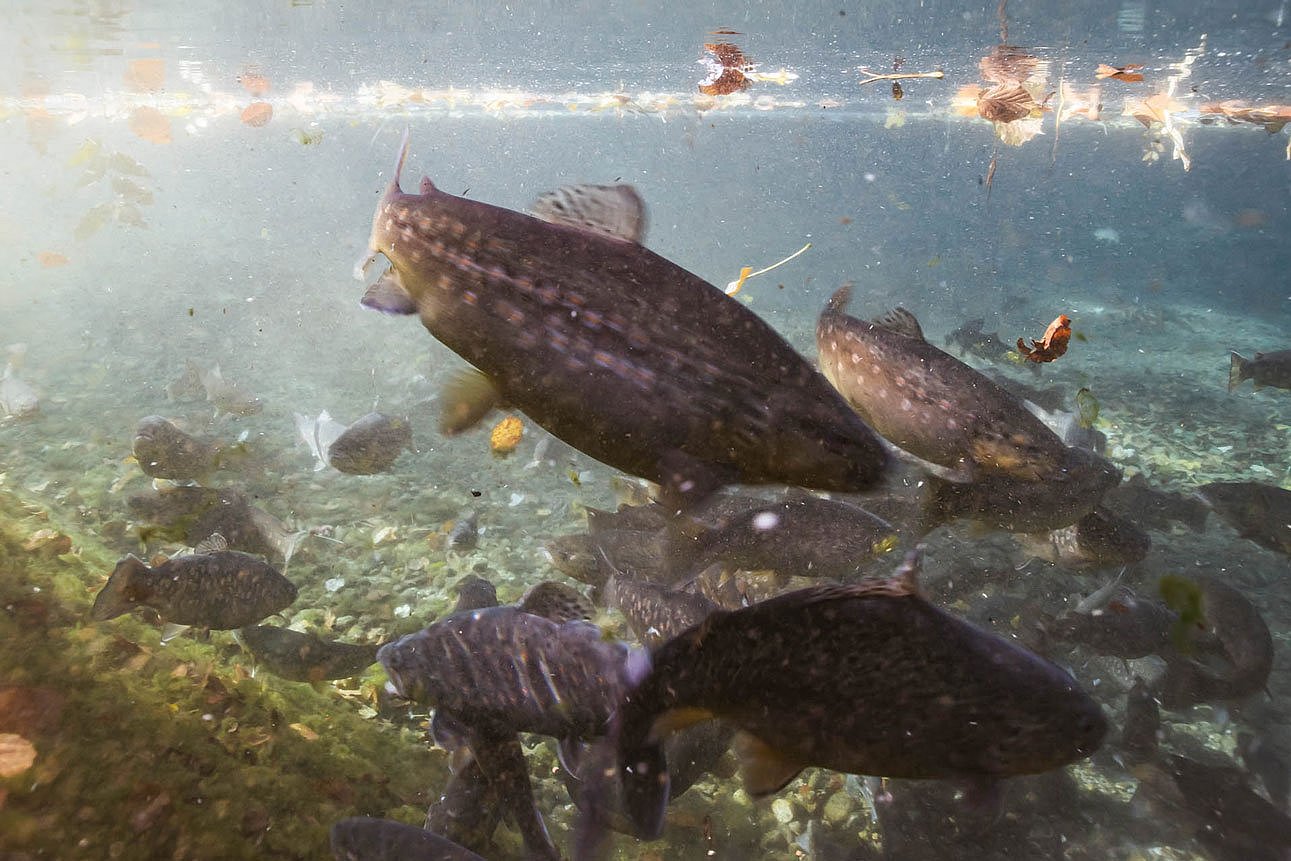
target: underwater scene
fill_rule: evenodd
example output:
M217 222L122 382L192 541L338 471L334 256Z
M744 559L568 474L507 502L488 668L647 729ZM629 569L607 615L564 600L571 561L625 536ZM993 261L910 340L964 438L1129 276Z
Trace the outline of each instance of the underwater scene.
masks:
M175 4L71 0L11 3L0 49L0 859L1119 859L1291 859L1291 662L1291 30L1286 0L701 3L349 4L325 0Z

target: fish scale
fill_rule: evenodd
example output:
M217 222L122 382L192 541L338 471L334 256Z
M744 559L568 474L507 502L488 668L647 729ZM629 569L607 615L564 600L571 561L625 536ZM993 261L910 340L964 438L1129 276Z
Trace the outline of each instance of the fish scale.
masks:
M582 226L561 224L444 193L424 179L416 196L399 190L398 169L374 216L368 261L384 253L392 267L382 281L399 295L389 304L364 302L395 313L418 313L429 332L489 377L500 398L570 445L620 470L665 484L695 484L699 496L728 481L790 484L837 491L860 491L879 481L887 460L880 442L825 380L769 325L714 286L633 241Z

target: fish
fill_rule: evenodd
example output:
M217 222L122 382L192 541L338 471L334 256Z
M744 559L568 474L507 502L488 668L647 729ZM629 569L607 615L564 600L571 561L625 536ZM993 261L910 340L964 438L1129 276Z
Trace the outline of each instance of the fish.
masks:
M36 390L17 376L24 363L27 350L26 344L12 344L7 349L7 362L0 381L0 417L10 417L20 419L32 417L39 412L40 398Z
M671 538L667 530L646 531L611 529L599 531L595 534L580 533L559 536L546 543L545 548L552 565L564 575L598 589L603 587L614 570L626 571L631 577L671 585L686 575L686 569L679 570L669 563Z
M1254 791L1243 772L1232 765L1205 763L1173 753L1134 768L1132 772L1139 782L1132 805L1150 810L1156 820L1169 823L1172 830L1195 838L1221 861L1280 861L1291 854L1291 817Z
M281 627L256 625L242 628L238 632L238 638L255 659L257 664L275 675L288 680L313 683L359 675L376 661L376 654L379 646L375 644L359 644L325 640L312 633L304 633Z
M302 540L309 534L308 530L292 531L279 519L253 505L245 495L236 490L189 486L178 486L134 495L126 501L132 516L148 523L140 529L141 539L161 538L194 546L213 533L221 534L232 549L289 562Z
M1042 388L1022 382L995 368L987 368L982 371L989 379L1021 402L1029 402L1051 412L1061 411L1066 403L1067 391L1063 386L1047 386ZM1027 363L1026 367L1040 373L1040 366L1033 363Z
M554 622L510 605L451 614L421 631L382 646L377 654L394 690L400 697L435 708L436 720L460 727L472 756L491 782L498 782L503 805L516 820L528 853L546 858L559 858L535 805L527 771L516 733L529 732L569 740L602 736L627 690L639 680L649 659L644 653L603 637L598 627L584 621Z
M1100 411L1100 405L1098 399L1088 387L1082 387L1077 392L1075 398L1078 410L1078 422L1082 428L1093 428L1098 419Z
M1107 439L1105 434L1089 425L1085 424L1080 414L1061 410L1053 411L1046 410L1038 405L1030 402L1024 402L1024 406L1054 432L1065 445L1087 449L1101 455L1106 453Z
M516 605L519 610L559 623L591 620L595 613L595 609L590 601L579 591L569 585L551 581L543 581L528 588Z
M407 419L391 416L378 412L369 412L350 425L327 447L327 460L332 467L344 473L356 475L370 475L388 472L403 451L412 448L411 426Z
M1034 556L1056 564L1074 567L1108 567L1133 564L1145 558L1151 547L1151 536L1132 522L1100 508L1096 508L1073 525L1041 534L1022 534L1015 537L1027 552Z
M1272 635L1259 610L1241 591L1214 577L1200 577L1195 580L1201 591L1201 608L1205 631L1195 637L1194 655L1178 654L1167 655L1167 670L1160 687L1160 699L1164 707L1177 710L1202 702L1215 703L1242 700L1265 690L1273 666L1274 646Z
M1061 440L1008 393L975 370L927 342L915 317L900 307L872 323L845 314L851 290L847 284L835 293L818 322L816 336L821 371L869 425L893 444L919 458L953 472L966 480L983 475L1001 475L1031 481L1048 479L1063 469L1067 451Z
M1104 595L1101 601L1083 602L1074 610L1060 616L1046 627L1044 635L1052 640L1079 644L1096 653L1131 660L1168 651L1178 615L1163 603L1138 595L1130 587L1118 585Z
M1126 695L1125 715L1120 740L1120 749L1123 759L1130 765L1151 760L1157 752L1160 739L1160 709L1158 701L1144 678L1136 676L1133 685Z
M92 621L107 621L143 605L154 609L162 619L173 625L194 626L216 630L231 630L250 626L286 608L297 596L297 588L276 569L258 557L235 551L217 550L212 552L176 557L151 568L132 554L118 562L107 582L95 598L90 615Z
M484 861L483 857L445 838L424 829L391 820L363 817L351 817L335 822L330 831L331 850L336 861Z
M1284 810L1291 799L1291 767L1285 745L1278 743L1280 739L1285 739L1285 733L1281 733L1280 738L1267 732L1252 732L1243 730L1237 734L1236 751L1244 766L1252 773L1259 777L1271 800ZM1278 731L1286 726L1285 721L1278 724Z
M456 583L453 588L458 598L453 610L454 613L496 606L498 604L496 589L492 583L485 579L473 574L468 574Z
M1250 360L1235 352L1230 352L1230 365L1227 391L1231 392L1246 380L1253 380L1253 387L1257 390L1267 386L1291 390L1291 349L1267 353L1256 352Z
M618 642L606 640L597 626L581 621L558 623L508 606L450 614L424 629L382 646L378 656L399 696L447 712L474 731L497 733L529 732L556 737L592 737L604 734L609 719L647 657Z
M346 432L347 426L335 420L325 409L313 418L300 413L294 413L294 420L298 435L313 455L315 459L314 471L325 470L329 465L329 450L333 442Z
M1113 514L1131 520L1143 528L1158 531L1169 531L1173 523L1178 523L1197 533L1204 530L1210 507L1203 499L1194 494L1185 494L1152 487L1142 473L1136 473L1127 480L1106 492L1100 505Z
M640 245L645 207L630 186L575 186L543 196L534 207L537 217L445 193L425 178L417 195L402 192L399 177L409 143L405 133L392 179L376 208L367 254L355 270L360 277L379 253L391 266L363 299L365 305L396 314L418 314L426 330L482 373L496 397L574 448L618 470L657 482L680 509L728 483L783 484L843 492L861 490L879 483L888 459L881 443L820 375L769 325L723 291Z
M1258 482L1215 482L1198 487L1198 494L1226 524L1237 531L1239 536L1269 550L1291 556L1291 492L1277 486Z
M183 431L163 416L151 415L140 420L132 444L132 452L142 471L150 477L173 480L187 480L203 477L220 467L224 451L222 447L199 439Z
M916 582L922 555L914 550L892 578L847 585L821 585L785 594L740 610L712 613L704 622L656 649L648 676L630 690L617 721L618 766L626 811L642 838L658 838L669 793L668 769L661 745L670 730L716 717L735 726L746 791L755 798L779 791L808 764L849 773L921 779L994 778L1047 771L1091 755L1100 745L1108 725L1100 708L1065 671L1030 652L946 613L920 596Z
M478 513L472 509L459 514L448 534L447 543L448 548L461 552L473 550L477 546L479 537Z
M1064 466L1048 479L1041 481L1020 480L1001 475L986 475L967 483L952 481L930 474L924 480L926 485L922 507L920 529L926 532L942 524L964 518L992 527L1012 532L1033 533L1060 529L1077 522L1096 508L1106 492L1120 483L1122 473L1114 464L1090 450L1066 447L1067 456Z
M977 318L966 322L946 336L944 342L946 346L956 348L960 359L970 354L980 359L992 362L1011 362L1010 355L1016 355L1016 351L999 337L998 332L987 333L983 332L984 318Z
M700 594L676 590L646 581L641 581L615 574L610 577L601 593L601 600L604 605L621 613L639 642L649 648L656 648L676 636L697 625L720 608L717 604Z
M257 414L263 410L263 401L225 378L218 363L206 370L191 359L186 362L185 370L180 378L167 385L166 394L171 401L195 395L204 394L206 400L215 406L217 416L226 414L244 417Z

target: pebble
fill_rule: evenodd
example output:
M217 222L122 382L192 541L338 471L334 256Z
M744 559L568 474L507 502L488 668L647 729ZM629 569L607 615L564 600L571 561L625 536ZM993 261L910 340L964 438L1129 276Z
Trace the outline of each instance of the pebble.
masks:
M841 824L849 818L854 808L854 801L846 791L839 791L832 795L825 804L823 815L826 822L833 824Z
M772 812L776 820L781 824L787 824L794 819L794 813L791 805L785 798L777 798L771 805Z
M330 593L334 593L341 589L345 584L346 582L344 578L336 577L334 578L330 578L324 582L324 588Z

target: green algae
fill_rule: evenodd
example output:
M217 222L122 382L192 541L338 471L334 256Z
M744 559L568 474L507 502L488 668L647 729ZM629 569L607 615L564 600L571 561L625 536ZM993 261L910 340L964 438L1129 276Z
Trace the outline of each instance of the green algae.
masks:
M334 688L285 682L263 673L253 677L245 660L218 631L206 641L185 637L160 647L157 628L130 616L95 626L83 621L93 595L117 558L94 538L53 520L49 512L0 491L0 657L0 732L17 732L34 743L38 756L31 770L0 782L0 850L42 857L326 858L328 829L334 820L357 814L395 817L416 823L446 777L443 758L412 731L360 716L361 704L339 696ZM60 555L23 548L36 530L52 528L72 539L72 551Z

